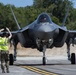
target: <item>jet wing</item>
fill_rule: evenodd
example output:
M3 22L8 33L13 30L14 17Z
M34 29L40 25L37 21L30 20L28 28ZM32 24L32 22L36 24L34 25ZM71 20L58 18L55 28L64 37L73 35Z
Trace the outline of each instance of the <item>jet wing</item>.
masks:
M76 30L68 30L69 33L67 39L69 43L76 44Z
M75 37L76 37L76 30L68 30L69 32L69 37L72 37L70 38Z

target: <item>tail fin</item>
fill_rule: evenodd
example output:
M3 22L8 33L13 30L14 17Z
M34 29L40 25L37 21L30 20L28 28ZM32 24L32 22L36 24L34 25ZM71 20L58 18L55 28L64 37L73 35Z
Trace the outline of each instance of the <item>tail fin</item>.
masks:
M20 25L19 25L15 15L12 9L11 5L10 4L10 8L15 21L17 25L18 29L21 29Z
M68 9L67 10L63 21L62 26L65 26L66 19L67 19L70 7L70 5L68 5Z

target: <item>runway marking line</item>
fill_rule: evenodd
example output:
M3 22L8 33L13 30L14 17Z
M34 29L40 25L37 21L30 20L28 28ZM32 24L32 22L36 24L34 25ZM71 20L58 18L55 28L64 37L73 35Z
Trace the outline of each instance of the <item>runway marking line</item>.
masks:
M35 67L29 66L21 66L21 67L31 71L39 74L48 75L58 75L58 74L51 72L46 71Z

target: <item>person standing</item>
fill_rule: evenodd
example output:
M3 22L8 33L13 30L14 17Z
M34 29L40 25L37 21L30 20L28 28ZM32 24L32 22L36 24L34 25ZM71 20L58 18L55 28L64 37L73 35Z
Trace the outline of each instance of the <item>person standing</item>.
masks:
M12 36L12 35L9 29L7 27L0 30L1 33L3 30L3 34L0 36L0 44L1 56L1 65L2 73L5 73L5 66L6 68L6 72L9 73L9 48L8 44L10 39ZM9 35L8 37L7 31L9 34ZM6 30L7 32L5 32Z

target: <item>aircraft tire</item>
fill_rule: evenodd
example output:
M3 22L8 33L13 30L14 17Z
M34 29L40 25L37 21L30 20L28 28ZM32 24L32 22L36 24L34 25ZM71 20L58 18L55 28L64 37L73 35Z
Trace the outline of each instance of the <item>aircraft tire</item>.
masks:
M75 64L75 53L72 53L71 56L71 64Z
M43 65L46 65L46 57L43 57Z
M9 54L9 65L13 65L14 61L13 58L13 54Z

